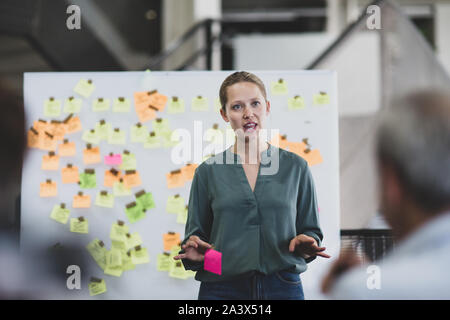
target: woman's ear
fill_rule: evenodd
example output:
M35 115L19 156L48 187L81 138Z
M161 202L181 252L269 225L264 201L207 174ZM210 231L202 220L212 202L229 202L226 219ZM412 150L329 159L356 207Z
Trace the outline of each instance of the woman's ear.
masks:
M229 120L226 114L226 113L222 107L220 110L220 113L225 122L229 122Z
M267 116L270 112L270 101L266 101L266 114Z

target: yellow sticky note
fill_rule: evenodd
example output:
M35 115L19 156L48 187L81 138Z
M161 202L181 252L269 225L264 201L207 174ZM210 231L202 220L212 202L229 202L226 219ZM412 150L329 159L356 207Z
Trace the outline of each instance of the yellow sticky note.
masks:
M103 242L96 238L87 245L86 248L91 255L103 271L106 267L106 256L107 250L105 247Z
M100 141L105 140L107 140L112 129L111 128L111 124L108 123L104 120L100 120L95 126L95 131Z
M110 99L104 98L98 98L92 101L92 109L95 113L96 112L108 111L110 107Z
M71 218L70 221L70 230L71 232L87 234L88 232L88 226L89 228L88 222L85 218L81 217L77 218Z
M123 178L124 187L130 189L141 185L142 183L139 173L135 170L126 170L124 175Z
M169 274L169 276L175 278L182 279L184 280L188 278L188 276L181 261L175 261L170 263Z
M173 114L184 113L185 111L185 105L184 100L177 97L172 97L172 99L170 99L168 107L168 112L169 114Z
M204 135L204 139L207 141L212 143L213 144L223 145L224 136L223 132L219 129L217 124L215 124L213 128L211 128L207 129Z
M95 129L90 129L92 130L87 130L83 132L82 139L84 141L88 143L95 144L99 144L100 142L100 138Z
M44 105L44 115L47 117L59 117L61 112L61 100L50 97L49 99L45 100Z
M181 171L182 170L175 170L166 174L166 178L168 189L180 187L184 186L185 181L184 176Z
M157 148L162 147L162 140L160 135L158 135L153 131L146 136L146 139L144 143L144 148L148 148L152 149L153 148Z
M271 82L271 91L272 95L284 95L288 94L288 87L286 82L284 79L280 79L276 82Z
M82 99L76 98L73 97L73 96L66 99L65 98L64 107L64 112L67 113L71 114L74 113L78 113L81 111L82 103Z
M133 264L130 252L124 253L122 251L122 264L121 269L124 271L132 270L135 269L135 265Z
M134 265L141 264L149 263L150 259L149 258L148 252L146 248L142 248L141 246L138 246L136 247L130 251L132 262Z
M177 194L178 195L171 196L167 199L166 208L166 212L171 213L177 214L183 210L185 206L185 199Z
M220 110L222 107L220 100L220 98L216 98L214 101L214 110L216 111L220 111Z
M139 233L135 232L131 234L127 233L126 236L126 243L125 241L127 251L137 246L143 245L142 244L143 242L141 237Z
M57 186L56 182L50 181L52 180L47 180L47 181L40 184L40 197L56 197L58 193L57 190Z
M90 208L91 204L91 199L89 195L85 195L81 192L78 193L78 194L73 197L73 201L72 206L74 208Z
M113 100L113 112L123 113L124 112L129 112L130 110L131 105L130 100L124 97L120 97Z
M64 157L76 156L76 147L75 142L69 142L66 138L62 143L58 145L58 150L59 156Z
M140 123L133 125L130 129L130 138L131 142L137 143L140 142L145 142L147 138L148 134L148 128Z
M288 99L288 109L291 110L295 110L304 109L305 107L305 102L303 97L297 95L297 96Z
M92 80L91 79L85 80L87 79L81 79L76 85L74 89L74 92L84 97L85 98L89 98L89 97L93 92L95 89L95 87Z
M111 226L110 233L110 239L115 241L126 242L127 238L126 234L128 234L129 230L129 226L125 225L123 221L117 221L119 222L115 223Z
M163 239L164 251L170 251L173 246L178 245L178 244L180 241L180 234L178 233L173 232L169 232L163 235Z
M191 110L194 111L208 111L209 109L209 105L208 98L207 98L200 95L192 99L191 104Z
M157 270L160 271L169 271L170 269L170 262L171 264L170 257L170 253L166 252L165 252L161 254L158 254L157 259Z
M108 137L108 143L114 145L122 145L126 144L126 132L118 128L114 128L110 133Z
M93 296L105 293L107 290L105 281L102 279L91 279L91 282L88 284L90 296Z
M188 206L185 206L179 213L178 211L176 222L181 224L185 224L187 223L188 213Z
M97 193L96 198L95 205L102 207L109 208L113 208L114 206L114 195L105 191L101 191Z
M55 171L59 170L59 159L60 157L53 152L49 152L49 154L43 156L41 168L43 170Z
M115 197L126 196L128 196L132 194L132 193L131 189L125 187L122 178L120 178L119 181L113 183L113 193Z
M313 104L316 105L325 105L330 103L330 99L329 95L325 92L321 92L319 93L314 95L313 98Z
M123 272L122 267L122 254L120 250L114 249L112 249L106 253L106 267L103 273L114 276L119 277L121 276Z
M83 160L84 164L91 164L100 163L101 161L101 159L100 150L98 146L96 147L92 147L92 146L88 144L87 148L83 150Z
M55 205L52 210L50 217L52 219L60 223L65 224L67 223L70 215L70 210L65 207L65 204L60 204L62 205Z

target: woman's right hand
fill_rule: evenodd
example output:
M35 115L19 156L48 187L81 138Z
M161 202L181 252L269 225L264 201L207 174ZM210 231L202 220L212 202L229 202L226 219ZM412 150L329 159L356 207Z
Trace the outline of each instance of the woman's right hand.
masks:
M182 247L182 248L185 252L174 257L174 260L187 259L200 262L204 260L204 254L207 249L211 249L212 247L211 245L206 242L202 241L198 236L192 235L188 240Z

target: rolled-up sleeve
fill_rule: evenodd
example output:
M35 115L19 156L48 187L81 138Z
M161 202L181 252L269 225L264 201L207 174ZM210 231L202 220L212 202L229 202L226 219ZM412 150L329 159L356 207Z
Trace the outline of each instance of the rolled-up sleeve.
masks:
M206 176L202 169L207 169L200 166L196 169L191 187L188 206L188 216L185 231L185 238L181 244L185 244L189 237L193 235L198 236L202 240L209 243L210 234L213 220L213 216L210 203ZM197 271L203 269L203 262L192 261L187 259L181 259L186 270L190 270ZM184 254L184 249L179 252Z

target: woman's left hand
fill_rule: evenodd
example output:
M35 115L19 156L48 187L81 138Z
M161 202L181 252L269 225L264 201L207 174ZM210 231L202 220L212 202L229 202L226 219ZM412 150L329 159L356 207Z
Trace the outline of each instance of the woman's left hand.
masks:
M330 258L330 256L323 252L326 248L324 247L319 247L315 239L311 237L304 234L301 234L290 240L289 251L293 253L296 248L300 253L309 257L316 256L320 256L326 258Z

